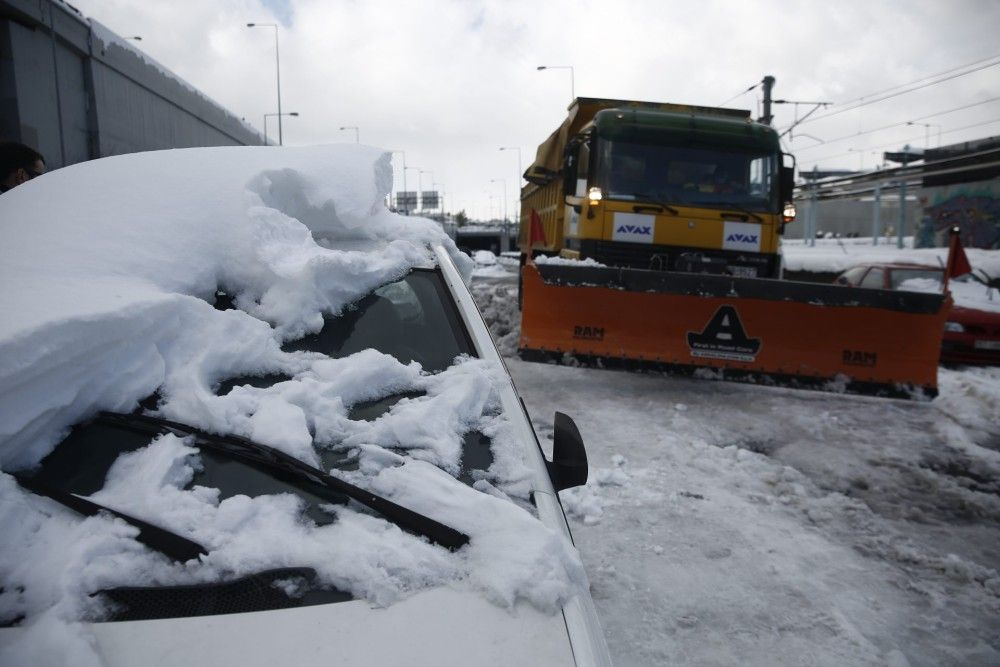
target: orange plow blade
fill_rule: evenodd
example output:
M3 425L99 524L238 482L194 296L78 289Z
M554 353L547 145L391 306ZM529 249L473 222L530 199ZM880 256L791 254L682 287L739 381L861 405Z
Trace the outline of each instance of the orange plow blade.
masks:
M598 365L649 368L686 373L708 368L715 378L908 398L937 396L937 370L944 324L950 305L943 295L863 289L832 285L696 274L669 273L629 269L529 263L522 267L523 312L519 352L524 359L559 359L566 354Z

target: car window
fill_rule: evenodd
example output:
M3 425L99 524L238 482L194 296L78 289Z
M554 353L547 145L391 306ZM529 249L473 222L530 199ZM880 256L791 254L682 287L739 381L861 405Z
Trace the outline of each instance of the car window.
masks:
M861 267L855 267L846 271L841 277L844 283L857 286L866 270L866 267Z
M370 348L393 356L404 364L416 360L427 372L439 372L452 365L456 357L462 354L477 356L474 348L440 272L435 270L415 270L401 280L385 285L348 307L340 316L325 316L323 329L318 333L286 344L283 349L321 352L337 359Z
M883 268L873 267L868 272L863 279L860 284L861 287L882 289L884 286L884 281L883 276L884 272Z
M903 282L915 279L931 280L941 282L943 275L942 270L932 269L912 269L894 268L890 274L890 285L892 289L899 289Z

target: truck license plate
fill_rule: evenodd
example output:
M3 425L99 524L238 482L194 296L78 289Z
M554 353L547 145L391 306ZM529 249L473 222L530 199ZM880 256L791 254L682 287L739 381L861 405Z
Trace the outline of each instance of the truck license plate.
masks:
M729 270L733 276L738 277L753 278L757 277L757 268L752 267L729 265Z
M995 350L1000 350L1000 341L982 340L977 340L973 342L976 349Z

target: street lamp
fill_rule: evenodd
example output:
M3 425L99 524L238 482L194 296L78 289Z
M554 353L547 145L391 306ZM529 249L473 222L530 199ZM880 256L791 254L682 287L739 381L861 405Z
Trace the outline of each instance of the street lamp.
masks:
M355 133L356 143L359 143L359 127L355 126L343 126L338 129L342 131L347 130L354 130Z
M908 126L913 126L920 125L925 127L925 140L924 147L929 149L929 129L936 126L937 130L938 148L941 144L941 130L942 126L939 124L922 123L913 121L909 121L905 124Z
M264 114L264 144L267 145L268 141L267 121L268 117L278 116L280 120L280 116L293 116L298 117L300 113L296 112L281 113L283 114L275 113L268 113Z
M571 80L571 100L575 99L575 75L573 67L568 65L564 66L560 65L561 66L537 66L536 70L540 71L548 69L566 69L570 70Z
M247 28L260 27L273 27L275 34L276 77L277 81L278 124L279 126L279 145L283 145L281 102L280 77L279 38L278 40L278 25L273 23L247 23Z

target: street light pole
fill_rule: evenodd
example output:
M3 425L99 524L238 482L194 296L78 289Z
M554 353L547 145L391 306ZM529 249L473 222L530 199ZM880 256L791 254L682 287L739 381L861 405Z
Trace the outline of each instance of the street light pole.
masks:
M359 143L359 127L355 126L343 126L338 129L342 131L345 130L354 130L355 133L356 143Z
M537 66L536 70L540 71L548 69L569 69L571 76L571 101L575 99L575 73L573 67L569 65L563 66L546 66Z
M925 149L929 148L929 131L931 127L938 127L938 147L940 147L941 124L920 123L922 122L907 121L909 122L905 123L909 126L922 125L925 129L925 140L924 147Z
M280 71L279 38L278 37L278 25L273 23L247 23L247 27L251 28L256 27L273 27L275 32L275 46L276 68L277 92L278 114L279 136L279 145L283 145L282 119L281 104Z

